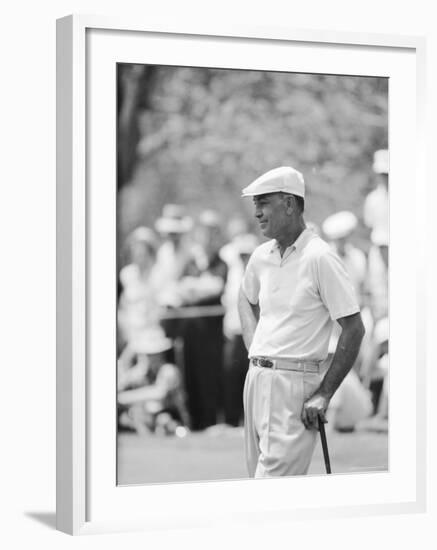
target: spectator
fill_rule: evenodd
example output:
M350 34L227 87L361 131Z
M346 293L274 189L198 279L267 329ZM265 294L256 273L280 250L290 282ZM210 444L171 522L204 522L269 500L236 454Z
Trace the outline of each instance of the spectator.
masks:
M163 242L158 251L157 256L157 270L160 282L160 287L159 298L161 303L167 306L176 307L181 305L181 299L178 292L179 286L179 282L192 258L191 253L191 247L187 237L192 227L193 223L190 217L185 215L185 210L183 206L175 204L168 204L164 206L161 218L158 219L155 225L156 229L163 239Z
M200 215L195 234L195 244L192 249L192 258L187 264L182 277L180 287L181 300L184 305L219 305L227 274L227 266L220 256L220 249L223 243L219 214L211 210L206 210Z
M233 217L228 223L226 229L226 234L228 241L220 250L220 257L225 261L229 268L234 260L238 260L238 253L234 245L234 240L240 236L248 234L248 225L246 221L241 217Z
M371 239L374 240L374 233L382 232L388 234L389 210L388 185L389 163L389 157L388 150L377 150L374 154L373 170L377 176L377 187L366 197L364 205L364 223L372 230Z
M238 295L245 268L252 253L258 245L258 240L253 234L245 234L236 237L225 247L233 259L229 266L228 276L222 300L225 310L224 322L223 326L225 338L224 357L224 408L225 422L232 426L238 426L243 418L243 407L242 398L245 378L248 366L248 356L243 340L238 308Z
M124 354L128 353L129 345L133 340L141 336L142 332L158 328L161 314L161 310L156 298L156 294L159 287L159 282L155 266L155 262L157 247L157 240L152 230L145 227L139 227L130 234L127 240L127 247L130 263L120 270L120 281L122 289L118 309L118 328L123 343L128 345Z
M388 233L382 229L373 231L371 237L372 241L372 245L369 251L368 260L367 286L370 299L370 304L373 316L376 321L385 318L388 314Z
M372 244L368 256L368 274L367 289L369 294L372 313L376 321L388 316L388 255L389 233L389 199L388 195L389 175L389 157L388 150L380 150L375 152L374 157L373 169L377 178L377 186L366 198L364 206L364 221L371 231L370 237Z
M184 362L188 403L193 429L201 429L216 424L222 405L223 377L223 311L220 306L227 276L227 265L220 257L219 251L223 243L220 220L218 213L208 210L201 214L196 232L197 244L193 259L188 264L180 284L180 293L183 305L196 307L196 315L191 315L184 320L182 326L184 345Z
M132 342L133 350L137 357L137 363L132 367L127 369L123 366L119 367L118 388L119 388L118 403L123 415L124 424L133 427L139 434L160 431L161 433L183 435L185 431L176 428L188 425L188 417L185 406L184 397L180 372L175 365L166 361L165 353L173 347L170 339L166 338L162 330L155 330L148 333L144 332Z
M341 258L348 272L350 278L355 288L357 297L361 302L362 291L366 273L366 258L364 252L351 243L351 237L357 226L358 221L356 217L352 212L346 211L342 211L334 214L325 219L322 226L323 231L327 239L331 244L334 250Z
M363 339L359 355L357 359L355 367L358 368L369 342L369 335L373 327L373 322L371 313L364 303L364 286L367 268L366 263L366 257L363 251L353 245L351 241L351 238L357 226L358 221L356 217L352 212L346 211L340 211L326 218L322 225L322 230L333 249L343 261L351 281L354 286L357 298L361 308L362 319L366 330L366 334ZM335 351L341 330L339 325L335 322L329 344L329 352L331 355Z
M328 410L328 428L337 430L343 432L349 432L354 431L357 425L362 421L371 415L373 410L371 394L369 390L362 384L355 370L351 370L346 376L331 400Z
M387 384L386 380L388 375L389 326L388 317L378 320L374 327L373 337L373 346L372 351L363 367L362 371L363 383L372 391L373 411L375 414L381 411L385 414L385 405L380 401L383 394L383 388L387 389Z

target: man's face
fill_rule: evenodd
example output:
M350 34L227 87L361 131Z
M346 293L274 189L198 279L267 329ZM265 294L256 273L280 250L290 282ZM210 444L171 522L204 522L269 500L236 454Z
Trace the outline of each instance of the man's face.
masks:
M141 267L146 267L154 263L154 258L151 252L150 247L145 243L140 241L132 243L131 248L131 253L132 261L136 264Z
M281 236L285 228L289 225L290 219L289 215L287 213L287 204L285 198L279 193L271 193L269 194L258 195L253 198L255 209L255 216L259 222L261 231L264 236L268 238L277 238Z

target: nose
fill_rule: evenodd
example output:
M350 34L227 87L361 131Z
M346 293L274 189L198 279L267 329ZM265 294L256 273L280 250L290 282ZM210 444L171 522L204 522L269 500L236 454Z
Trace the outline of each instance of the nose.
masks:
M258 219L262 217L262 211L259 207L255 207L255 212L254 217Z

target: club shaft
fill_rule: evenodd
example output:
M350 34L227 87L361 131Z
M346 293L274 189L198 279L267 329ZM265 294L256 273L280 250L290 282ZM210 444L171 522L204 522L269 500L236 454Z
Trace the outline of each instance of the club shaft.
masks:
M331 468L328 448L325 428L324 423L319 417L319 429L322 447L325 465L326 471L327 474L331 474Z

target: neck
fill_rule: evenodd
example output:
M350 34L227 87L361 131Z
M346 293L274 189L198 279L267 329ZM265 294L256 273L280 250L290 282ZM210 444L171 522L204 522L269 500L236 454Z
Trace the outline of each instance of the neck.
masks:
M337 242L336 245L337 252L340 257L344 257L346 253L346 244L347 243L339 241L341 242Z
M302 232L306 229L306 224L302 218L294 225L290 225L286 232L284 232L281 236L276 238L278 243L281 256L284 254L285 250L295 242Z

